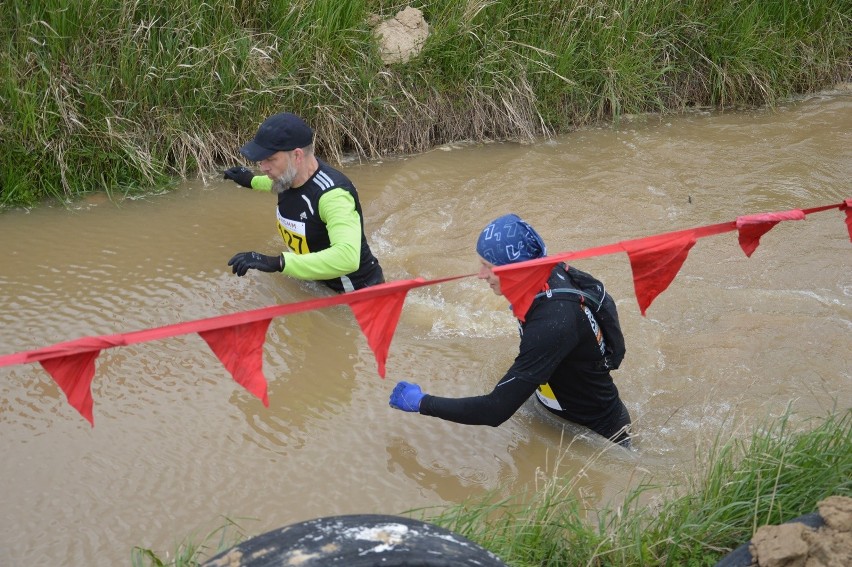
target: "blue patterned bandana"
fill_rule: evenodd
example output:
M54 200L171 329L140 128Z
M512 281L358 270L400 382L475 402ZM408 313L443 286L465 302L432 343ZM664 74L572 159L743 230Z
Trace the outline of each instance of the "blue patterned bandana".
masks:
M546 246L539 234L528 224L514 214L507 214L496 219L483 229L478 239L476 248L479 255L488 262L497 266L538 258L546 256Z

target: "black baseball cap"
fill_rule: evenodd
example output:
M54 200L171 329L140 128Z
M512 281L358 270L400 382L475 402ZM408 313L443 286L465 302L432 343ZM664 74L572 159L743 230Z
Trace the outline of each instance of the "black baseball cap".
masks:
M260 126L254 138L243 146L239 151L250 161L258 162L268 158L278 151L287 151L308 146L313 142L313 130L299 117L291 113L283 112L267 118Z

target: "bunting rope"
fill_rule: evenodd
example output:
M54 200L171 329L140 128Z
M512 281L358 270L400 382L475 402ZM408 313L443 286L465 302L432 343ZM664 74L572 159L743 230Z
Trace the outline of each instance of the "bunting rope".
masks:
M415 288L476 276L476 273L429 280L420 278L390 282L339 295L274 306L120 334L85 337L38 349L0 356L0 367L38 362L63 391L69 404L94 426L91 385L95 372L95 361L104 349L195 333L201 336L236 382L269 407L267 383L262 371L263 347L268 327L273 318L345 304L350 307L376 359L379 375L384 379L389 349L408 291ZM733 221L659 234L497 267L493 271L500 281L502 293L511 304L515 316L522 321L535 296L542 288L556 264L591 257L626 252L632 268L635 294L643 317L652 302L671 284L698 239L737 230L739 246L749 258L757 248L761 237L782 221L805 220L807 215L834 209L845 211L845 224L852 243L852 199L845 199L842 203L812 208L740 216Z

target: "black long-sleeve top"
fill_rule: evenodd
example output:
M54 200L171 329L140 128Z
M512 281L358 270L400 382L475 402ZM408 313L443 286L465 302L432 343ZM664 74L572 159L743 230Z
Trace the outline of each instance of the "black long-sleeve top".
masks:
M427 395L421 400L420 413L463 424L498 426L511 417L539 386L549 384L562 410L553 412L561 417L590 428L608 437L612 434L611 427L623 407L616 387L609 372L595 369L593 362L603 359L596 330L590 322L590 314L573 294L553 294L553 297L542 297L535 300L526 314L525 321L520 325L521 337L519 352L512 366L489 394L462 398L449 398Z

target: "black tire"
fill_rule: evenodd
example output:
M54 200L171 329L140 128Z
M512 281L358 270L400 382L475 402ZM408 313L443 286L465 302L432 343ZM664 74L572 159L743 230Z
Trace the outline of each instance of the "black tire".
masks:
M448 530L425 522L389 515L345 515L314 519L277 529L252 538L208 560L202 567L265 567L297 565L304 567L332 566L359 567L509 567L497 557L477 544Z

